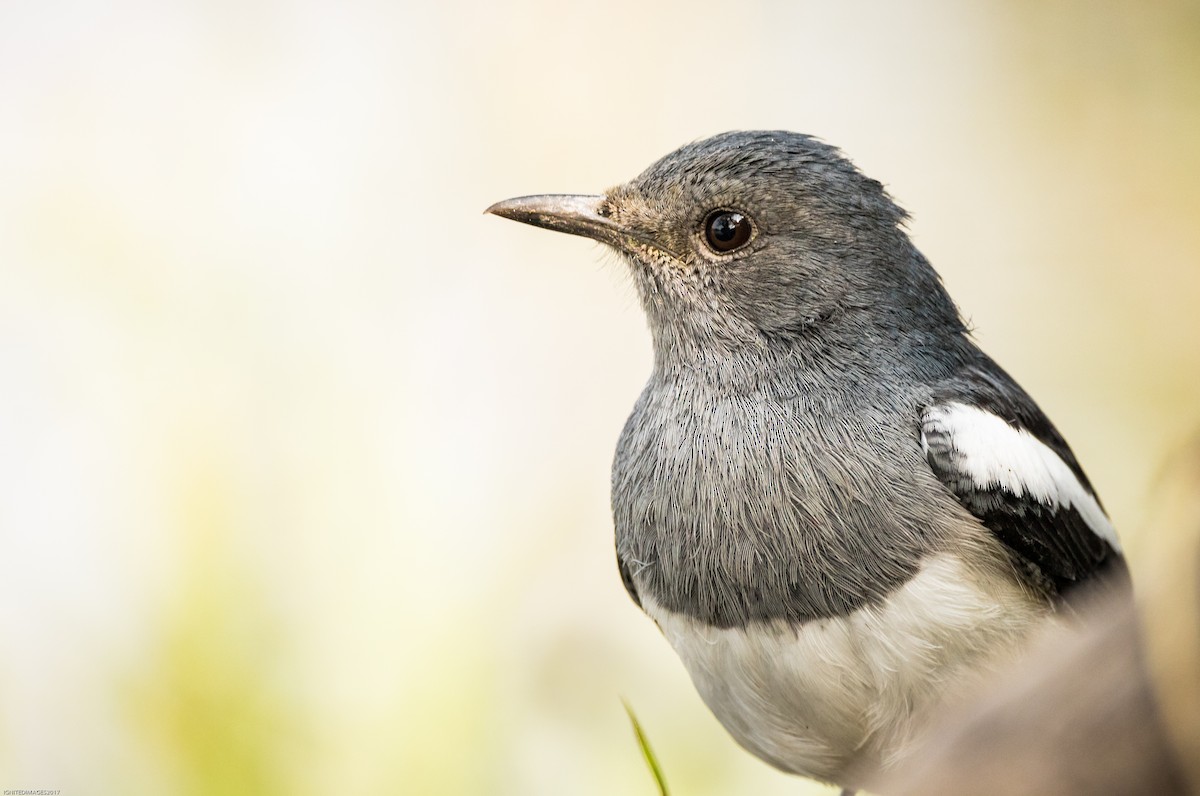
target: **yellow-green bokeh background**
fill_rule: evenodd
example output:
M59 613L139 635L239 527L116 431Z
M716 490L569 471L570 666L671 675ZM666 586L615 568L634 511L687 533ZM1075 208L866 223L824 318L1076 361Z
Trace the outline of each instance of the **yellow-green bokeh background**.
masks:
M667 645L625 596L614 567L607 491L610 450L650 365L642 315L618 263L593 244L480 215L491 201L529 192L599 192L686 141L730 128L784 127L836 142L913 212L912 232L976 327L981 343L1036 396L1074 445L1136 558L1156 540L1139 532L1145 492L1164 453L1200 425L1200 10L1198 2L604 2L8 2L0 12L0 788L61 788L64 794L652 794L619 697L636 708L678 795L822 793L741 753L705 711Z

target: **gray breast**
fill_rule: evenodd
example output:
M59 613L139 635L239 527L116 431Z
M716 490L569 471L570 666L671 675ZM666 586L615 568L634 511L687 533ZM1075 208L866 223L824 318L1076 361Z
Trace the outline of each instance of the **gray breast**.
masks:
M612 496L618 558L632 594L648 594L662 607L721 627L740 626L750 620L785 619L798 622L847 614L881 600L913 576L927 553L939 549L962 512L928 470L920 451L915 408L895 395L871 395L869 389L849 390L836 406L801 395L785 397L711 390L680 379L650 382L622 432L613 467Z

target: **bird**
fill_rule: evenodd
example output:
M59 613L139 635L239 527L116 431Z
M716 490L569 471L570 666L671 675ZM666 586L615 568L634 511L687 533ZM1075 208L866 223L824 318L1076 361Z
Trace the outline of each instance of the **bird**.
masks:
M527 195L493 204L485 213L599 241L626 263L646 318L653 349L652 371L619 436L612 467L611 498L618 572L632 600L661 628L711 712L742 747L776 768L846 788L866 787L909 755L937 710L1019 655L1026 638L1048 623L1068 621L1078 596L1092 588L1127 588L1128 574L1119 539L1092 485L1061 434L1011 376L980 350L940 277L908 236L908 215L878 181L863 174L839 149L814 136L784 131L733 131L689 143L602 195Z

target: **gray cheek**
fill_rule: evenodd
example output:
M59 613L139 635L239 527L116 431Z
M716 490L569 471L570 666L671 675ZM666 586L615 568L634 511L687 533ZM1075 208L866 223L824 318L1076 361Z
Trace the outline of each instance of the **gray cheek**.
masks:
M813 270L799 268L793 263L764 262L756 258L748 258L731 264L729 272L722 275L718 288L733 309L762 331L769 332L806 326L826 313L836 300L835 282Z

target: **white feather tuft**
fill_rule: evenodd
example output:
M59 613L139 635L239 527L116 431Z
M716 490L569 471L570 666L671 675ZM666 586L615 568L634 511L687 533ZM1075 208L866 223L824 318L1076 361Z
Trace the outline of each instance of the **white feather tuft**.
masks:
M1117 551L1121 549L1114 529L1093 495L1054 451L1026 430L1015 428L998 416L984 409L957 402L931 406L925 413L925 424L946 434L961 457L957 462L980 489L1004 488L1019 498L1027 496L1049 506L1074 508L1093 531ZM928 454L928 444L923 432L922 444Z

